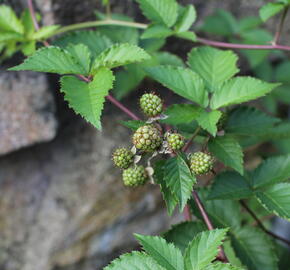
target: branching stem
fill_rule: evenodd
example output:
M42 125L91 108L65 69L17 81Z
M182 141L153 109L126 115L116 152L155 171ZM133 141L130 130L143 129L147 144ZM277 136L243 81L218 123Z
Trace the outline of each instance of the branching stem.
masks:
M290 246L290 242L289 240L282 237L268 230L259 219L256 215L249 207L246 203L245 201L241 200L240 203L243 207L253 218L256 222L259 227L266 233L272 237L285 243Z
M272 43L274 45L276 45L278 42L282 32L285 19L286 18L289 7L288 5L287 7L285 7L281 17L280 22L277 29L274 39Z

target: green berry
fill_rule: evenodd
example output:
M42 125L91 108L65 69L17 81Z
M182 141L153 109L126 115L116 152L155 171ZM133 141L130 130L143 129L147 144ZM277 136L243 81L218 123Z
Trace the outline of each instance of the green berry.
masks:
M148 179L148 177L145 168L141 165L139 166L131 167L123 171L123 181L125 186L136 187L145 184Z
M158 115L162 112L163 103L160 97L159 98L156 94L150 93L146 93L142 95L140 99L140 106L144 114L148 116L149 117L154 117Z
M179 135L181 134L175 133L169 133L166 137L169 148L173 150L180 150L184 145L184 140L183 136Z
M133 162L133 153L129 150L125 148L119 148L115 150L113 154L113 160L116 166L122 169L127 169Z
M146 125L138 128L134 134L133 137L133 143L137 149L144 150L142 151L148 152L152 152L161 146L162 142L161 134L159 130L153 125L152 124L150 125Z
M207 173L213 168L213 164L214 160L212 156L208 154L201 152L196 152L190 156L190 168L192 172L196 175L206 174Z
M228 113L226 112L221 112L221 116L217 124L217 129L219 130L223 130L228 120Z

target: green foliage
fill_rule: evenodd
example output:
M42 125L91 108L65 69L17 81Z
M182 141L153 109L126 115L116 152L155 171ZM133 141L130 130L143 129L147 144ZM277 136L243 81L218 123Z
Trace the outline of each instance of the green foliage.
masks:
M290 190L290 183L280 183L268 187L260 191L256 191L256 196L261 203L268 211L273 213L283 218L290 220L290 198L289 194Z
M258 270L262 269L267 270L277 270L277 258L275 253L273 244L264 233L257 229L252 227L245 227L233 230L232 241L233 247L236 253L241 260L244 265L246 265L249 269Z
M256 99L256 98L261 97L265 95L271 91L280 84L276 83L267 83L257 79L250 77L235 77L224 84L222 88L214 92L211 102L211 108L214 109L218 109L218 108L240 103Z
M253 190L252 192L251 188L246 179L236 172L226 171L216 176L213 181L213 185L209 194L208 198L211 199L241 199L249 197L253 195Z
M125 254L111 262L108 266L103 269L106 270L121 270L119 269L134 270L139 269L146 270L150 270L154 269L159 270L165 270L164 268L160 266L157 262L148 255L144 253L138 252L133 252L131 253Z
M200 76L189 69L180 67L170 66L158 66L156 67L151 67L145 69L149 76L156 80L166 87L167 87L173 91L177 94L192 101L197 103L202 106L206 107L208 103L208 98L207 93L205 90L203 80L199 77Z
M198 270L203 269L213 261L218 253L218 248L222 243L222 241L225 237L227 230L225 229L215 229L217 230L208 231L199 233L188 246L185 252L185 269L188 270L194 269Z
M173 157L167 160L164 166L164 177L167 184L173 194L178 198L180 211L182 211L184 207L191 195L192 188L194 183L196 183L196 178L192 175L188 166L183 156L179 155L177 157Z
M188 56L188 63L192 70L199 74L205 81L206 86L209 91L213 92L221 87L221 85L237 73L240 70L236 67L236 63L238 59L236 54L231 51L224 51L208 47L200 47L192 49Z
M88 83L81 81L75 77L71 76L66 76L61 79L61 90L65 95L64 97L67 102L68 100L69 105L75 112L79 114L98 129L101 129L101 124L100 119L105 97L108 93L108 91L112 88L114 77L111 71L106 68L101 68L94 76L92 82Z
M226 132L227 132L239 135L244 135L253 136L251 134L264 133L265 129L272 128L274 124L278 123L280 120L271 116L270 116L263 112L253 107L243 106L238 107L231 111L230 115L225 128Z
M177 17L177 11L178 7L176 1L174 0L135 0L138 2L143 13L147 18L153 22L159 24L157 23L163 24L168 27L169 27L173 26L176 21Z
M0 31L7 32L17 33L22 34L24 33L24 28L21 22L17 17L17 16L11 7L4 5L0 5Z
M138 62L145 60L148 60L150 57L144 50L139 47L135 45L129 44L117 44L112 46L104 51L99 55L98 55L94 61L92 69L92 73L94 73L101 67L105 67L114 68L120 66L126 65L131 63Z
M199 115L201 110L199 107L189 104L176 104L169 106L164 112L164 113L167 117L166 119L162 120L162 122L167 124L176 125L184 123L189 123L196 119L198 115Z
M265 21L266 21L271 17L275 15L284 9L286 5L283 3L279 2L276 2L272 3L268 3L265 5L260 9L259 14L262 20Z
M198 221L194 221L196 222L186 222L180 223L176 225L173 225L170 230L166 232L163 236L166 240L167 242L171 242L172 243L177 247L184 253L188 245L193 239L197 234L205 230L206 230L205 226L202 222Z
M36 53L29 57L21 64L17 66L10 69L15 71L26 70L30 70L34 71L55 73L62 74L77 74L86 75L86 71L84 68L73 55L66 50L53 46L45 47L36 51Z
M171 243L167 243L163 238L155 236L146 236L138 234L135 234L135 236L139 242L140 242L143 247L144 250L160 265L166 269L171 270L177 270L184 269L184 264L183 257L180 250L174 246L175 245Z
M196 119L199 125L204 129L214 136L216 135L217 129L217 124L221 116L221 112L219 111L212 111L208 112L202 109Z
M286 156L282 156L272 157L267 159L258 166L254 171L251 178L251 185L255 188L263 187L272 184L284 181L290 178L290 155L284 155Z
M242 175L243 175L243 154L242 149L238 142L233 137L229 136L225 136L221 137L217 137L209 141L209 148L210 152L214 154L218 159L226 165L234 169Z
M189 5L185 7L180 7L181 11L176 24L175 27L175 31L178 33L180 33L188 31L192 24L195 22L196 18L196 11L194 6L193 5Z

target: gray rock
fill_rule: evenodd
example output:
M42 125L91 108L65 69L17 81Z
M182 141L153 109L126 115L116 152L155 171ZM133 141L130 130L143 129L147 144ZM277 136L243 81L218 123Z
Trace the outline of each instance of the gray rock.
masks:
M49 91L48 84L45 74L38 74L30 72L2 72L0 76L0 146L0 154L4 154L36 143L48 141L54 138L56 131L56 121L54 115L54 103L52 95Z
M165 212L161 207L161 199L158 189L149 185L138 189L125 189L122 184L120 171L114 168L110 159L113 148L128 143L128 130L116 124L111 117L104 117L104 129L103 134L82 121L76 121L52 142L21 151L10 155L0 160L0 239L0 269L19 270L50 270L55 266L64 267L87 259L94 258L96 265L106 264L113 255L136 244L131 233L136 232L148 234L157 232L167 227L170 222Z

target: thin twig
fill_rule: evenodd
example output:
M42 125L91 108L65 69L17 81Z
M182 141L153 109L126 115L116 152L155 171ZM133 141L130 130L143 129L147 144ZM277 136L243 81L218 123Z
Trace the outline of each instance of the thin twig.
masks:
M214 230L213 224L212 223L203 205L203 204L200 199L198 194L194 189L192 193L193 195L193 197L198 208L208 229L210 230ZM224 262L228 262L228 260L226 256L222 247L221 245L217 259Z
M198 127L193 134L189 140L183 148L182 151L185 152L186 152L191 145L194 139L198 134L201 129L202 128Z
M253 218L257 223L258 226L266 233L274 238L283 242L290 246L290 242L289 240L282 237L268 230L259 219L256 215L249 207L246 203L245 201L241 200L240 199L240 203L243 207Z
M274 39L272 43L272 45L276 45L278 42L282 32L285 19L286 18L289 6L287 6L284 10L281 17L280 22L277 29Z
M192 218L190 210L190 206L187 204L186 204L184 209L183 212L184 219L187 221L191 221L192 219Z

